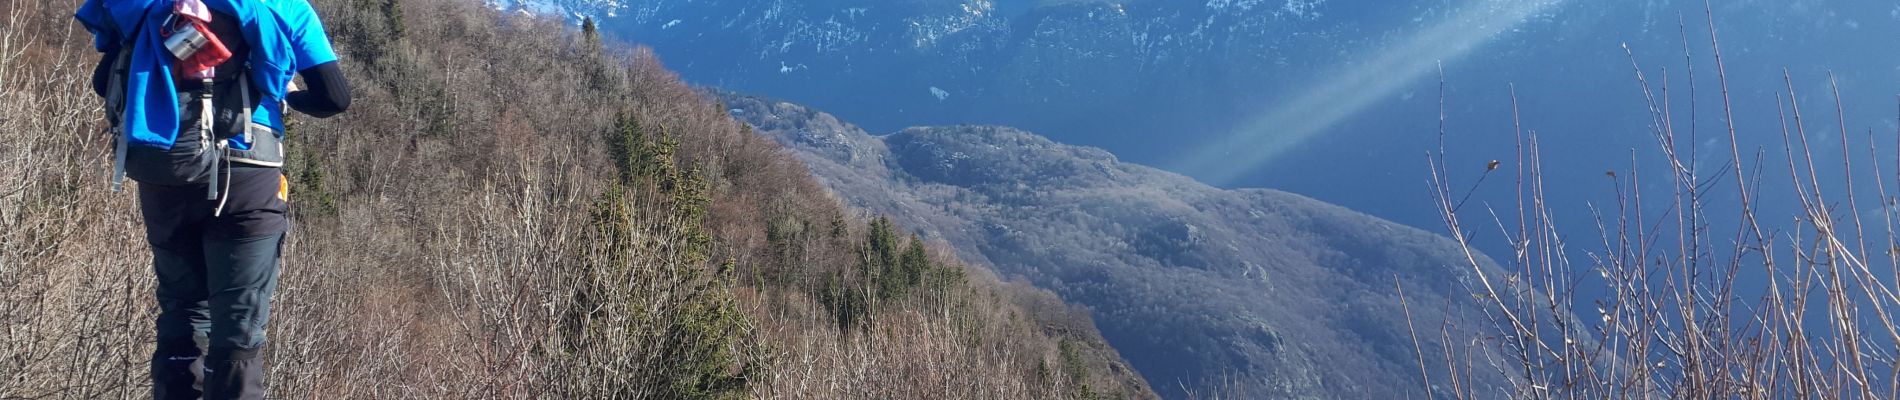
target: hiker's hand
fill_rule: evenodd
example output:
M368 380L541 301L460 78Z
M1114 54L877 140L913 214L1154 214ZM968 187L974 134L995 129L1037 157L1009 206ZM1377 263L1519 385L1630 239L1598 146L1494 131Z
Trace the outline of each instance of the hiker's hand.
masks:
M280 101L279 110L284 110L291 109L288 103L289 93L297 92L302 89L297 84L294 79L287 82L284 100Z

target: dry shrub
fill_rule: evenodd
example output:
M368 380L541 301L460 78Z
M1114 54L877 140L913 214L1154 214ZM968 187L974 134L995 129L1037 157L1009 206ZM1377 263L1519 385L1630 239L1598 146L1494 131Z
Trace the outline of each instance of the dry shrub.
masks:
M70 77L89 74L92 60L66 49L90 45L79 38L68 15L40 5L15 3L0 6L0 322L0 374L0 397L36 397L55 395L86 398L108 397L145 384L144 366L150 354L152 308L149 260L130 197L104 191L105 166L94 161L104 158L105 143L98 102L84 82Z
M1419 362L1428 380L1437 379L1433 394L1452 398L1893 398L1900 395L1900 333L1893 314L1900 304L1894 293L1900 256L1896 256L1894 194L1886 187L1871 131L1865 148L1852 147L1838 87L1832 87L1839 149L1811 147L1796 89L1784 72L1786 91L1775 95L1781 114L1781 143L1764 145L1751 156L1737 130L1765 131L1775 127L1737 127L1713 14L1705 5L1728 147L1724 154L1696 154L1692 117L1672 101L1666 71L1659 83L1629 55L1649 113L1663 172L1639 169L1634 155L1629 168L1605 173L1615 188L1614 204L1590 210L1601 238L1577 259L1555 222L1561 212L1546 203L1542 150L1536 134L1519 131L1516 214L1487 214L1513 251L1509 275L1490 274L1475 291L1487 302L1497 333L1478 342L1511 355L1503 359L1469 360L1419 351ZM1436 201L1452 236L1473 255L1462 206L1470 191L1453 191L1442 150L1431 157ZM1512 379L1514 392L1478 393L1465 384L1471 375L1496 372ZM1830 171L1815 169L1816 154L1840 151L1841 186L1822 186ZM1772 191L1789 191L1797 201L1788 209L1766 200ZM1696 60L1688 58L1689 107L1694 109ZM1607 295L1586 299L1577 286L1602 284ZM1727 158L1726 165L1713 169L1697 165L1697 157ZM1871 173L1878 199L1865 199L1867 181L1854 180ZM1785 171L1763 162L1764 156L1788 163ZM1484 172L1510 173L1493 160ZM1683 28L1683 52L1690 51L1688 28ZM1877 214L1885 223L1862 220ZM1595 310L1579 317L1570 310Z

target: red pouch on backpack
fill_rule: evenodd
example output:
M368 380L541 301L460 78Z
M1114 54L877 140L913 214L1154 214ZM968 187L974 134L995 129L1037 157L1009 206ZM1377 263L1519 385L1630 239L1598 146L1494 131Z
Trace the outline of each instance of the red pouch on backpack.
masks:
M213 77L215 67L230 59L232 54L211 31L205 23L194 21L188 23L189 29L193 30L204 37L205 43L195 52L188 56L179 58L173 69L175 76L184 79L207 79Z

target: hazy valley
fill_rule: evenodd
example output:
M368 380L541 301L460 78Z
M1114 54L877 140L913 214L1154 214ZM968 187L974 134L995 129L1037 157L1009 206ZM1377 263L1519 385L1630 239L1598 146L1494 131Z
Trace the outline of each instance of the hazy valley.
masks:
M1223 190L1180 175L1120 161L1101 149L1064 145L1014 128L986 126L913 127L878 137L826 113L791 103L732 94L720 94L734 116L793 151L827 187L851 204L888 215L934 239L949 242L962 258L995 267L1004 276L1020 276L1090 309L1106 337L1165 395L1184 396L1183 388L1207 393L1227 386L1242 397L1301 398L1359 397L1393 398L1420 391L1417 358L1395 288L1404 284L1418 321L1431 321L1423 343L1427 355L1444 352L1438 322L1449 322L1452 338L1466 338L1485 324L1474 297L1472 271L1455 245L1439 236L1290 193L1261 189ZM1499 390L1495 376L1474 382Z

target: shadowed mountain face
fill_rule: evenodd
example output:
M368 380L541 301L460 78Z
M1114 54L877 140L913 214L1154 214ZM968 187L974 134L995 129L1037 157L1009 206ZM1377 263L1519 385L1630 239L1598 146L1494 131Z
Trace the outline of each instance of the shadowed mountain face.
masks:
M1417 357L1394 284L1404 284L1428 359L1442 360L1440 322L1456 324L1450 337L1469 338L1465 331L1486 325L1475 312L1473 272L1448 239L1300 196L1273 190L1223 190L1153 168L1124 163L1101 149L1064 145L1012 128L983 126L917 127L877 138L830 115L790 103L718 93L733 114L797 154L826 185L851 204L890 215L927 236L947 240L965 259L990 264L1003 274L1020 276L1090 308L1107 339L1164 395L1181 398L1188 391L1237 393L1252 397L1401 398L1423 392ZM1479 376L1477 384L1494 388L1495 377Z
M1186 135L1209 135L1234 129L1237 116L1295 89L1280 77L1306 76L1351 61L1350 51L1382 41L1388 26L1411 26L1413 18L1451 12L1438 1L1411 0L1356 9L1324 6L1324 0L1109 1L1097 0L706 0L686 1L524 0L550 9L597 18L602 29L626 40L651 46L695 84L782 97L824 108L881 132L916 124L986 123L1019 126L1073 142L1109 147L1138 159L1164 161L1188 152L1175 137L1147 134L1166 130Z

